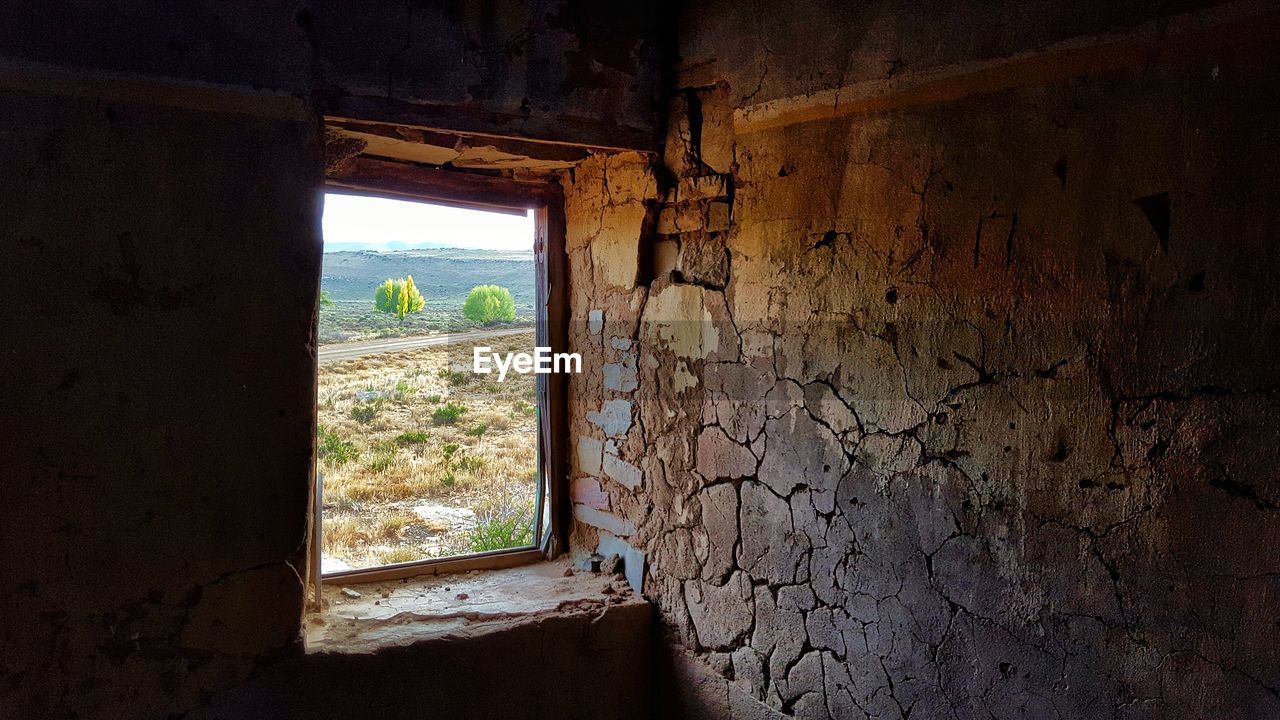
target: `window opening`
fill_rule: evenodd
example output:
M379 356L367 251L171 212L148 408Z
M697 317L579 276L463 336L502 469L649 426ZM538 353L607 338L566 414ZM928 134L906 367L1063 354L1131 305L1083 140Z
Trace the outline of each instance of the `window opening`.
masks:
M476 374L476 356L483 349L496 360L535 351L541 304L535 253L540 211L478 209L331 191L326 194L323 228L325 243L318 330L317 471L322 576L329 577L437 560L534 549L542 544L549 517L543 445L546 376L513 371Z

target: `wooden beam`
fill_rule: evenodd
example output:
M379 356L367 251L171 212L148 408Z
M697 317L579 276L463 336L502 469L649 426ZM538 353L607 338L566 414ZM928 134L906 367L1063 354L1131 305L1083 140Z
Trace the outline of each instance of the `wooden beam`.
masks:
M593 155L593 150L581 146L542 142L523 139L440 131L384 123L364 122L326 118L326 124L350 132L383 137L393 141L427 145L456 150L479 147L492 147L503 153L528 157L529 159L569 163L578 163Z
M500 138L514 138L533 142L584 147L599 150L648 152L661 153L661 139L654 130L620 125L589 118L565 115L531 117L477 110L460 106L409 102L402 100L350 94L340 90L328 89L315 92L313 98L320 112L331 119L340 121L380 123L437 131Z
M328 185L359 191L472 207L484 207L526 210L543 206L560 198L558 185L547 181L527 181L460 171L431 168L400 162L364 157L356 157L345 163L342 169L330 175Z

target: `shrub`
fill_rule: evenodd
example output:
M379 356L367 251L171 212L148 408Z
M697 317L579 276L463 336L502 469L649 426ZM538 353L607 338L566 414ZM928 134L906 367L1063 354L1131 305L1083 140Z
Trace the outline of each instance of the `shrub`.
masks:
M437 394L429 395L426 399L428 403L434 404L438 404L442 400L442 396Z
M356 456L355 446L350 442L342 439L337 432L321 426L318 429L318 448L317 453L319 457L327 459L336 464L340 464L348 462Z
M407 380L402 379L397 382L393 394L397 400L403 400L408 398L415 394L416 389L409 384Z
M484 435L488 428L487 424L479 423L466 430L466 435L473 437L479 437Z
M374 300L375 310L396 316L401 325L408 314L420 312L425 305L425 299L415 285L411 275L394 281L390 277L375 289Z
M397 445L402 445L424 444L430 437L430 433L423 430L413 430L404 432L398 435L394 440Z
M354 405L350 412L350 417L354 420L363 424L367 424L373 420L381 409L382 402L379 398L365 402L359 402Z
M466 455L461 455L451 464L451 471L461 471L470 472L479 469L485 465L485 459Z
M384 472L397 464L397 456L393 445L391 448L383 447L379 447L375 449L373 455L365 463L365 468L372 472Z
M488 324L499 321L509 322L515 320L515 307L513 297L508 289L494 285L481 285L473 288L464 303L463 308L463 313L466 318L474 322L482 324Z
M481 552L519 547L531 545L533 540L533 515L531 507L510 507L493 511L479 517L476 524L468 533L468 541L471 552Z
M444 473L440 482L446 487L452 487L456 482L458 472L469 472L484 466L485 462L483 458L467 456L458 443L449 442L441 446L441 452L444 463Z
M450 402L435 409L432 416L432 420L435 425L451 425L457 422L461 415L466 412L466 408L462 405Z
M454 386L461 385L467 383L470 378L470 374L462 371L455 371L450 368L446 367L440 369L437 374L438 377L447 381L449 385Z

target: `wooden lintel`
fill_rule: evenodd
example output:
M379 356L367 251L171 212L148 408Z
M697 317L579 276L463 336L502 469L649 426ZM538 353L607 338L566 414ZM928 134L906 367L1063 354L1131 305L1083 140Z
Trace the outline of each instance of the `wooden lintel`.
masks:
M535 160L574 163L584 160L593 154L593 150L582 146L541 142L523 139L440 131L382 123L346 120L335 118L326 118L326 123L341 130L383 137L400 142L420 143L444 148L475 147L491 146L503 153L531 158Z
M330 175L328 182L330 186L385 195L394 195L446 204L526 210L543 206L551 202L559 202L559 186L549 181L527 181L468 172L425 167L409 163L365 157L356 157L347 162L340 170Z
M320 112L332 120L385 124L482 137L515 139L546 144L575 146L602 151L632 151L656 153L661 152L661 140L654 131L585 118L565 115L528 117L487 111L479 111L459 106L409 102L402 100L355 95L338 90L323 90L315 93L313 98Z

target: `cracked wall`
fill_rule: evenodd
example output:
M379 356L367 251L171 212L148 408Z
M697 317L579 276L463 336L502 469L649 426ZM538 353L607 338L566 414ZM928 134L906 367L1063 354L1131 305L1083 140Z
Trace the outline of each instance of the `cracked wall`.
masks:
M566 176L571 264L571 345L595 371L572 379L574 549L630 548L675 645L698 659L678 664L671 715L840 718L1051 718L1258 717L1279 714L1280 562L1270 550L1280 541L1276 375L1280 368L1274 163L1280 158L1268 136L1280 107L1265 90L1279 79L1246 35L1216 37L1212 48L1177 46L1134 67L1114 45L1096 51L1114 65L1081 73L1051 50L1043 62L1013 66L1002 86L960 67L941 100L878 86L831 89L845 77L858 79L891 52L851 34L836 54L858 60L839 72L820 72L776 50L777 42L837 21L807 3L766 32L744 10L694 6L684 17L682 88L673 95L665 157L618 156L591 160ZM799 92L792 107L750 107L758 75L731 61L744 45L772 47L768 99ZM838 97L869 92L879 107L842 116ZM765 110L785 116L798 107L805 112L774 124L754 122ZM817 113L812 94L828 88L838 99Z

